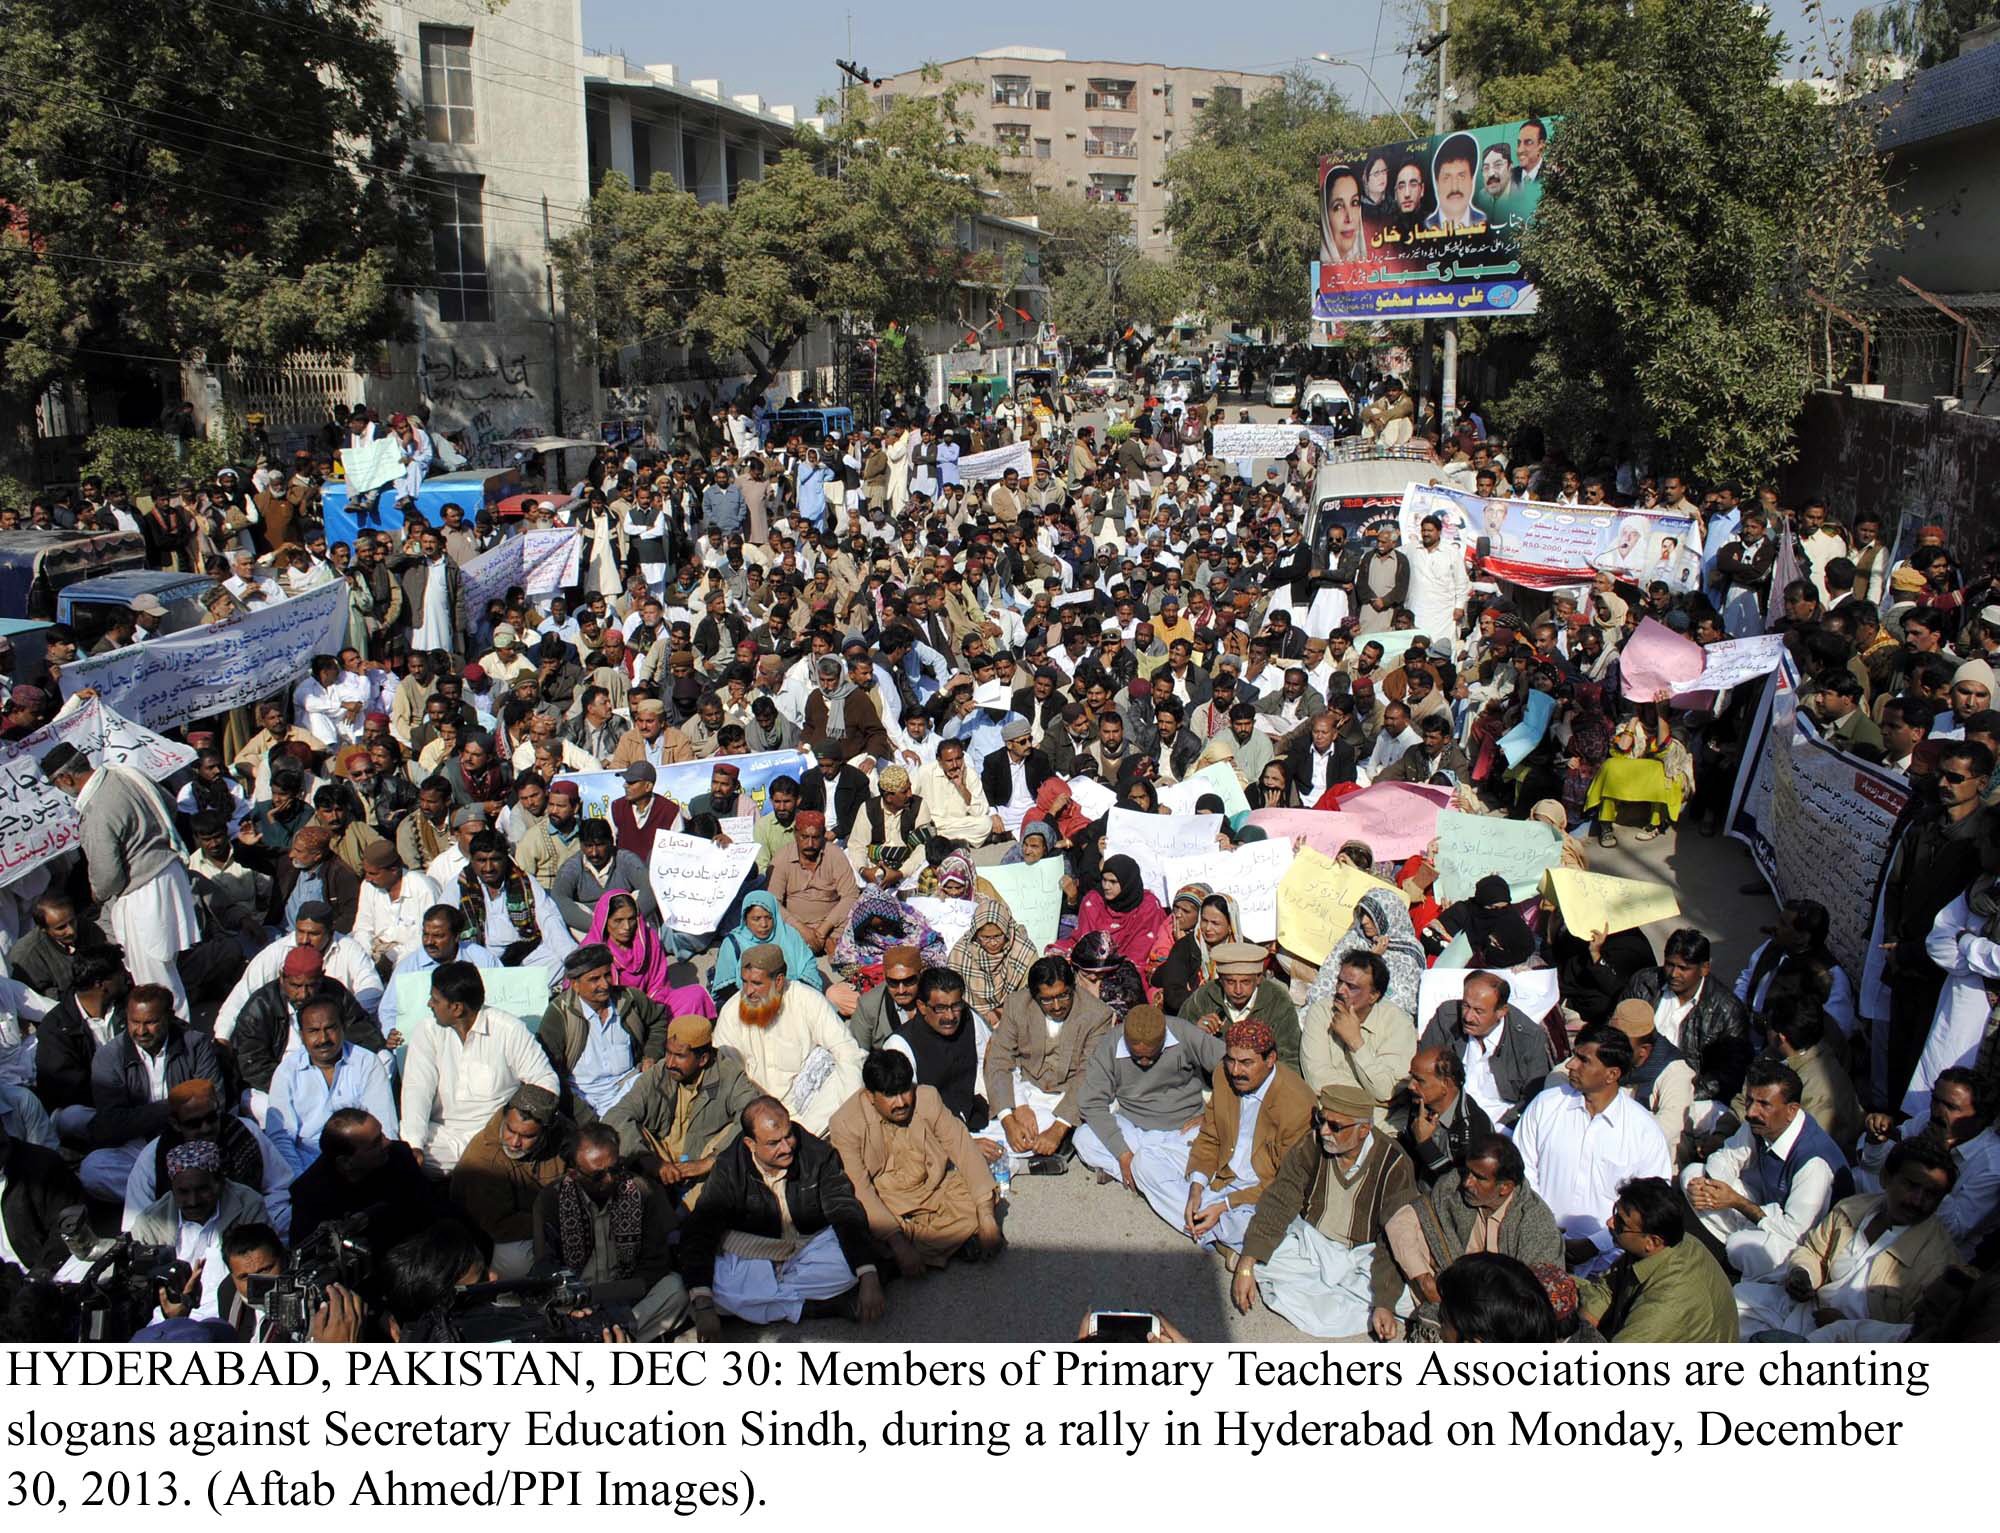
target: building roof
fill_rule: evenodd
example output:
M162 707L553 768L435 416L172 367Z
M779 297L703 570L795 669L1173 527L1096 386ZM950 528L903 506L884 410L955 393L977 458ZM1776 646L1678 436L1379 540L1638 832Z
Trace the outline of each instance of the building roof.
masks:
M645 91L729 114L745 122L755 122L786 137L802 122L823 130L823 120L817 117L799 118L793 105L770 105L758 94L725 94L721 81L711 79L683 80L677 67L671 64L633 65L625 55L616 53L585 53L582 72L587 86Z
M947 70L956 65L1013 62L1028 64L1060 64L1077 70L1104 69L1164 69L1212 75L1276 81L1282 77L1274 74L1216 66L1123 60L1072 59L1062 50L1016 45L946 60L932 61L937 68ZM922 65L876 78L875 84L917 73Z
M1943 139L2000 121L2000 44L1992 44L1918 71L1910 78L1874 94L1869 100L1889 107L1877 140L1884 150L1905 149Z

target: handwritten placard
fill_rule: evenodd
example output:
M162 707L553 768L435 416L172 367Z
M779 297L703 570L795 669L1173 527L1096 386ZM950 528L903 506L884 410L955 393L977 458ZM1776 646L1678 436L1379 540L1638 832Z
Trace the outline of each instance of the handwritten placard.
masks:
M1281 878L1277 892L1277 940L1283 949L1311 963L1321 963L1351 925L1354 906L1369 889L1392 887L1308 847L1298 851Z
M1237 934L1240 940L1256 943L1275 941L1279 933L1279 886L1295 859L1288 845L1267 841L1229 850L1166 859L1164 870L1168 888L1177 890L1191 883L1206 883L1216 892L1236 898L1243 929Z
M1510 767L1517 766L1542 742L1555 709L1555 698L1550 694L1532 690L1524 700L1522 720L1500 737L1498 744Z
M1164 904L1171 898L1164 865L1169 858L1194 856L1217 850L1216 837L1224 817L1217 815L1155 815L1114 807L1108 815L1107 853L1131 856L1139 867L1145 887Z
M1569 932L1586 939L1599 932L1610 934L1673 918L1681 912L1675 893L1668 885L1652 881L1628 879L1567 868L1553 868L1544 877L1544 890L1553 898Z
M1543 874L1560 861L1562 835L1545 823L1445 810L1437 818L1439 896L1447 904L1470 897L1480 878L1496 874L1506 879L1513 901L1531 898L1540 887Z
M1062 858L1048 855L1035 863L1000 864L980 870L980 877L1007 906L1016 921L1026 929L1038 952L1044 951L1057 940L1063 898L1061 885L1065 870Z
M737 892L756 861L756 846L749 841L722 847L706 839L664 831L655 837L649 869L649 880L660 907L676 931L698 938L718 931Z
M972 899L954 899L935 896L914 896L908 899L909 907L923 918L950 950L970 929L976 905Z
M1781 634L1764 634L1744 638L1720 641L1705 648L1702 672L1691 681L1676 683L1672 689L1676 696L1694 692L1718 693L1728 688L1763 677L1775 669L1785 650L1785 636Z
M1161 788L1159 792L1160 800L1176 814L1193 815L1199 798L1212 794L1222 799L1224 814L1234 822L1236 816L1247 813L1249 805L1233 766L1227 762L1217 762L1191 774L1181 782Z
M1289 842L1297 839L1330 857L1337 855L1342 845L1355 840L1367 845L1378 862L1398 861L1425 852L1435 837L1438 814L1451 802L1452 790L1442 786L1392 782L1375 784L1341 799L1337 809L1255 809L1248 822L1263 829L1274 840Z

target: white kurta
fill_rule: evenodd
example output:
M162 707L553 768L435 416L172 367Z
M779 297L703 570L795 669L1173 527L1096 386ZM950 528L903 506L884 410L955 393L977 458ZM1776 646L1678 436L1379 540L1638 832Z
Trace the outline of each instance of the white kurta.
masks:
M1434 645L1455 654L1458 646L1458 623L1453 614L1464 610L1468 598L1469 582L1463 555L1442 545L1432 550L1419 546L1404 549L1409 561L1410 575L1407 604L1414 617L1416 630L1432 640Z
M401 1104L401 1137L443 1170L450 1171L467 1145L522 1083L537 1084L555 1093L560 1085L542 1047L518 1020L490 1007L483 1009L465 1038L431 1018L411 1018Z
M1972 911L1967 897L1962 895L1939 913L1925 942L1926 953L1947 975L1920 1060L1901 1105L1905 1114L1921 1122L1929 1117L1932 1084L1943 1070L1955 1066L1969 1067L1976 1061L1992 1006L1984 985L1988 979L2000 979L2000 943L1980 935L1987 921Z
M716 1046L736 1049L748 1076L770 1094L783 1100L797 1122L814 1134L823 1134L833 1113L860 1088L863 1054L843 1021L821 994L802 984L787 983L779 1015L766 1027L752 1027L741 1020L741 996L733 997L723 1008L714 1028Z

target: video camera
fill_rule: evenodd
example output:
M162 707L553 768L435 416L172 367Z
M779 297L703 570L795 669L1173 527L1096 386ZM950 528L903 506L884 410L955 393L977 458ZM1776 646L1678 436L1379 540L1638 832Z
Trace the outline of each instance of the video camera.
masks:
M266 1319L265 1339L277 1341L308 1340L313 1316L326 1301L328 1288L337 1285L359 1291L373 1273L373 1251L365 1239L370 1215L365 1213L323 1223L292 1255L285 1272L245 1276L244 1301Z
M560 1270L549 1275L468 1285L455 1289L449 1307L453 1339L471 1342L599 1342L605 1329L615 1325L634 1331L637 1325L629 1306L608 1304L594 1299L591 1288L572 1270Z
M57 1281L50 1286L64 1301L77 1307L79 1340L121 1342L149 1323L162 1291L178 1298L192 1279L192 1269L173 1246L138 1245L127 1232L111 1238L98 1238L91 1228L87 1210L80 1206L64 1210L58 1217L58 1232L73 1257L90 1264L80 1281Z

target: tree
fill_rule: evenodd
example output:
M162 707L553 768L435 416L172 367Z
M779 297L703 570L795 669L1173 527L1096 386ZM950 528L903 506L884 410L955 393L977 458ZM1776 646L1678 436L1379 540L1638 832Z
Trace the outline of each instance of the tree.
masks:
M430 274L425 196L436 185L409 161L414 117L400 102L395 49L375 24L373 0L269 0L254 7L203 0L165 7L131 0L15 0L0 31L0 389L19 402L97 357L143 360L227 354L272 361L304 347L353 354L399 334L408 323L404 289Z
M1509 412L1539 419L1578 461L1590 461L1628 442L1660 464L1712 475L1763 474L1788 456L1791 429L1808 382L1806 301L1799 247L1815 197L1827 191L1812 144L1824 121L1809 92L1778 87L1782 46L1746 0L1681 0L1652 14L1612 83L1576 101L1551 147L1554 169L1524 251L1540 291L1539 353Z
M1452 0L1449 54L1452 82L1461 92L1453 113L1458 127L1564 113L1581 97L1610 85L1664 6L1667 0Z
M1213 99L1197 121L1193 143L1168 157L1163 178L1172 198L1166 218L1190 304L1249 324L1302 329L1310 318L1310 265L1318 249L1317 165L1322 154L1344 154L1404 136L1395 118L1367 118L1350 111L1334 88L1301 71L1285 76L1280 88L1240 105Z
M1043 234L1042 276L1048 291L1048 318L1072 342L1110 348L1129 326L1157 326L1170 322L1181 310L1186 293L1177 268L1142 254L1134 236L1129 210L1115 203L1089 203L1073 195L1048 189L1017 188L1010 197L1011 212L1035 219Z
M955 90L935 96L904 96L883 110L852 94L840 126L824 137L802 127L798 141L727 204L704 204L659 176L644 190L610 175L593 198L585 228L559 242L556 256L572 299L607 351L658 339L702 350L715 359L739 354L750 365L752 391L763 391L814 327L842 316L857 333L960 315L964 284L995 285L1000 274L993 260L962 248L959 229L982 208L976 178L990 166L991 152L968 142Z
M2000 16L2000 0L1891 0L1884 4L1857 11L1852 21L1851 38L1858 53L1900 57L1924 68L1958 57L1964 35L1973 28Z

